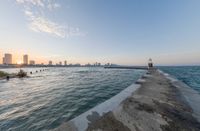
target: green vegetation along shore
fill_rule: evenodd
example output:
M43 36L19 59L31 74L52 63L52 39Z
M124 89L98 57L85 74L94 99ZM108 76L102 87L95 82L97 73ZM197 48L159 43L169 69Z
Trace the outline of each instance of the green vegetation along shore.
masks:
M5 72L1 71L0 72L0 78L8 76L9 74Z
M20 78L27 77L27 72L24 71L20 69L20 71L16 74L12 73L14 74L10 74L6 72L2 71L0 71L0 78L1 80L4 79L10 80L8 79L12 78Z

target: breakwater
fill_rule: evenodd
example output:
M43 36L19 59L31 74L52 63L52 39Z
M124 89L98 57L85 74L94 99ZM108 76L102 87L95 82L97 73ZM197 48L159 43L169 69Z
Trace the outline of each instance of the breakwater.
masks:
M189 131L191 130L196 131L200 131L199 115L200 109L197 103L200 103L200 97L198 93L189 88L179 81L171 77L167 74L161 71L153 69L149 71L149 74L145 75L137 82L140 87L135 90L132 90L136 87L127 87L131 89L127 98L120 103L111 111L100 107L105 107L108 105L105 103L110 103L108 107L113 105L111 103L118 99L118 97L108 100L109 102L105 102L100 105L83 114L76 118L75 118L68 122L63 124L55 130L59 131L63 130L74 131L90 131L94 130L109 131L119 130L120 131L171 131L173 130L180 131L184 130ZM130 92L132 93L130 96Z

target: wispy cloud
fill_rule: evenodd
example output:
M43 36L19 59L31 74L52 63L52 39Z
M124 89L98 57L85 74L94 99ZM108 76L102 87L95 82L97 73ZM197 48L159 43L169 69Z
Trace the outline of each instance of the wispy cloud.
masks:
M56 3L51 3L50 5L50 2L47 6L47 7L49 10L53 10L57 8L61 7L60 4Z
M66 28L63 26L53 22L46 18L39 16L35 16L32 11L25 10L25 15L27 16L30 23L29 22L29 27L32 31L39 32L43 32L53 35L63 38L66 36Z
M53 11L56 9L61 7L61 5L60 4L55 2L57 0L16 0L17 3L21 5L23 5L24 13L27 16L28 24L29 29L35 32L42 32L50 34L50 35L59 37L63 38L75 36L84 36L86 33L81 32L79 28L77 27L73 27L66 25L62 25L52 21L46 17L45 16L45 12L49 11Z
M15 1L21 4L32 5L44 7L45 0L17 0Z
M32 18L31 16L31 22L29 26L29 27L32 31L39 32L43 32L58 36L64 38L65 36L65 30L64 26L61 26L53 22L49 21L49 20L42 17L37 17L33 16Z

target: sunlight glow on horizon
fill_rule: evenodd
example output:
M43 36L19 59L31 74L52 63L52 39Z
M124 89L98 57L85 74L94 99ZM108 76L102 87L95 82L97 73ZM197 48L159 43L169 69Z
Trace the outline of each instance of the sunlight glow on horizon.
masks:
M24 63L20 60L16 60L18 61L16 62L19 66L20 65Z

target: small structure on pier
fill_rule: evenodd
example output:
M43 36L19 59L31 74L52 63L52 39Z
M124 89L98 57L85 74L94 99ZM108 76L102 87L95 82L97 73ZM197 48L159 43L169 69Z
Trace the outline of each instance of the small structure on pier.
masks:
M153 67L153 63L151 57L148 62L148 68L152 68Z

